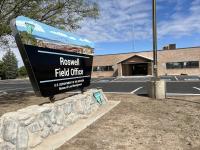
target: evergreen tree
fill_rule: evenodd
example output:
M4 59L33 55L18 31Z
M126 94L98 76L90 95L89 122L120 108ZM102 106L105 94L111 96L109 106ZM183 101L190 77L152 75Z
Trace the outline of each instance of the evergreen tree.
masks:
M3 69L3 61L0 60L0 78L2 79L6 78L5 77Z
M17 59L14 53L9 49L8 50L5 54L2 59L3 61L3 69L2 69L6 79L15 79L17 77L17 73L18 65Z
M23 66L19 68L18 71L18 75L21 77L26 77L27 76L27 72L25 66Z

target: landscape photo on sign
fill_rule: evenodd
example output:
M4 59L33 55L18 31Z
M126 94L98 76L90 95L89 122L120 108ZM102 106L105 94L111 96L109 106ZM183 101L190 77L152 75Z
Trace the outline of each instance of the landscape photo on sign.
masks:
M37 96L51 97L57 94L69 91L78 89L82 90L86 87L90 85L92 66L93 58L93 54L94 44L90 41L81 37L79 37L73 34L31 19L23 16L20 16L15 19L11 21L11 28L21 55L28 73L31 83L35 92Z
M93 55L93 50L94 44L90 41L84 38L81 38L73 34L42 23L23 16L20 16L16 18L16 24L17 30L18 30L22 40L23 44L33 45L35 46L51 48L56 49L73 52L86 54Z

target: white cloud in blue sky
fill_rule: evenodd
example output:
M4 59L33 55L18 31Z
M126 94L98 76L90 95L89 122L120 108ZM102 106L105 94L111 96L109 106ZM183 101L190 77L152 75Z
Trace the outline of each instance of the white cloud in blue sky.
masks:
M151 0L102 0L97 2L99 2L101 10L101 14L98 20L87 20L82 23L83 27L77 33L84 35L91 40L98 42L108 42L129 41L133 39L136 40L147 40L151 38L152 11L152 7ZM172 36L178 38L193 34L200 33L200 16L199 18L200 10L200 0L157 0L157 10L158 30L158 38L164 38L167 36Z
M165 20L161 20L158 24L158 32L161 37L168 35L171 35L177 37L182 37L196 33L200 33L200 16L199 18L200 10L200 0L195 0L187 2L186 0L181 0L183 1L177 0L176 0L177 2L175 9L175 12L170 16L169 21Z
M51 34L52 32L52 34L64 37L69 38L73 40L78 40L76 38L65 34L66 33L63 33L55 31L50 31Z
M146 50L151 50L152 48L152 3L151 5L152 0L94 0L100 4L100 15L99 19L95 20L88 19L81 23L82 27L76 33L92 41L96 42L95 54L99 54L128 52ZM200 46L200 0L157 0L157 10L158 32L158 45L160 49L166 44L172 43L176 43L178 47ZM17 54L20 64L21 64L20 54Z
M146 3L146 0L102 0L104 1L99 1L101 10L100 11L101 15L100 16L96 21L92 20L87 20L81 25L83 25L82 29L77 32L84 35L87 34L89 39L96 41L109 41L128 40L133 37L132 36L133 32L132 31L134 26L135 33L135 37L140 38L144 38L148 35L150 28L151 22L150 18L151 14L149 14L151 8L151 4L150 3Z

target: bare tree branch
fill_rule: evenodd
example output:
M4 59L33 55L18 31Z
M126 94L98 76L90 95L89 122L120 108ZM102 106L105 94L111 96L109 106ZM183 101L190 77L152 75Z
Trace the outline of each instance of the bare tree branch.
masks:
M56 1L52 0L1 0L0 3L0 8L2 8L0 11L0 36L1 36L5 34L10 34L11 31L9 26L10 20L20 15L22 15L50 24L48 25L53 25L62 28L64 27L67 30L74 30L80 27L79 25L80 21L88 17L96 19L96 18L99 14L98 8L96 3L89 3L88 0L60 0Z

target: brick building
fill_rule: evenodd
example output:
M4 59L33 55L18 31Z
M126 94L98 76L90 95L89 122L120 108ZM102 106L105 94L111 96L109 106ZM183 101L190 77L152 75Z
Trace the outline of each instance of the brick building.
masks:
M126 53L116 54L102 55L98 55L94 56L93 67L92 77L102 77L125 76L131 76L152 75L153 69L153 55L152 51L147 51L143 52L138 52ZM159 76L164 75L181 75L185 74L190 75L200 75L200 47L182 48L176 48L176 44L171 44L162 48L164 49L162 50L158 50L158 74Z

